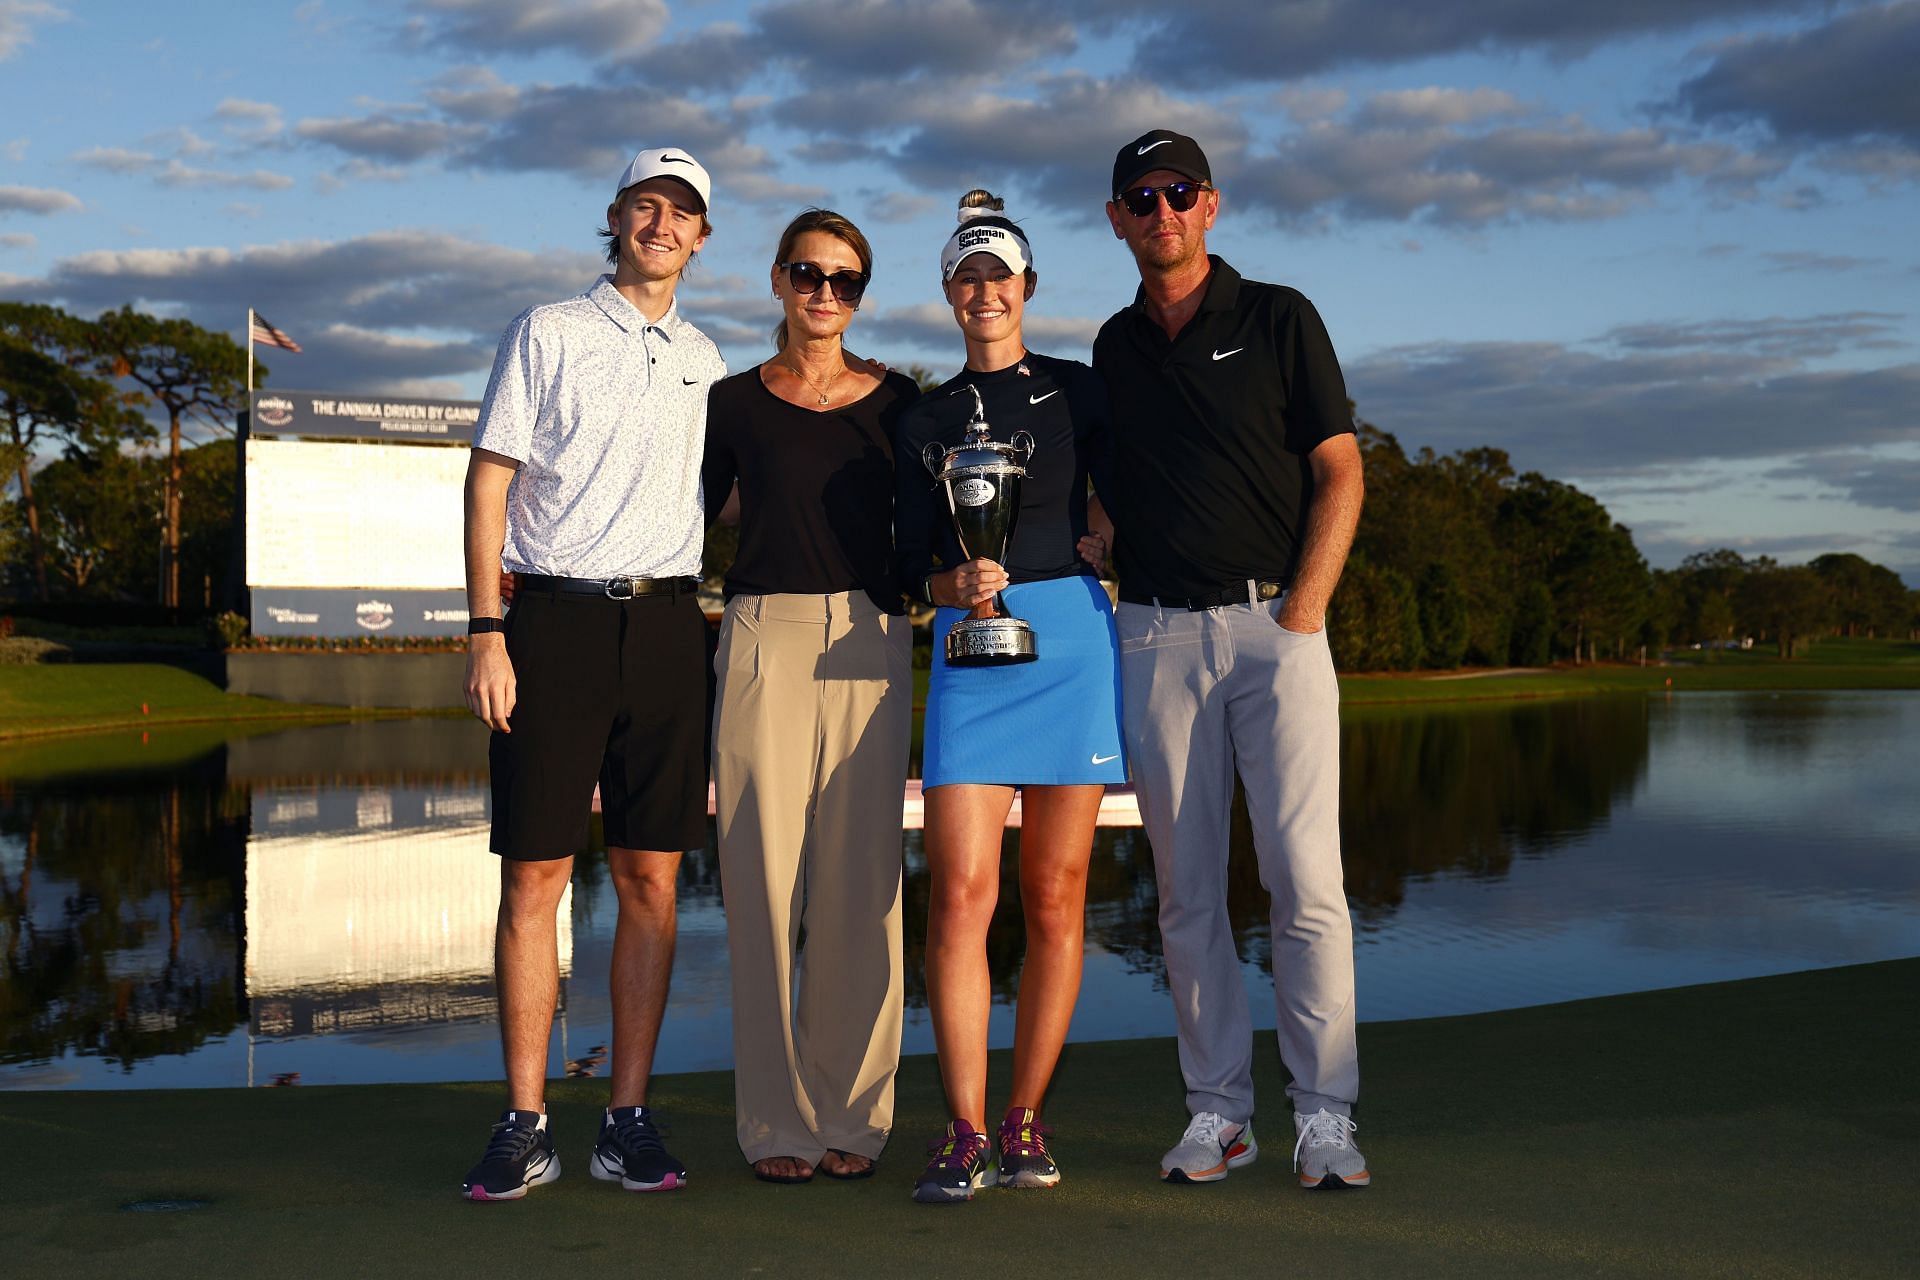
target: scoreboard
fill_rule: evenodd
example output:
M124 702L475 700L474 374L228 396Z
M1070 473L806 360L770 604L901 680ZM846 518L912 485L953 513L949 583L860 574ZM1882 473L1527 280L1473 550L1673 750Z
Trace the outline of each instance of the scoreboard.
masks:
M478 402L278 390L255 391L243 453L245 565L254 634L334 637L463 635L467 619L464 570L462 490Z

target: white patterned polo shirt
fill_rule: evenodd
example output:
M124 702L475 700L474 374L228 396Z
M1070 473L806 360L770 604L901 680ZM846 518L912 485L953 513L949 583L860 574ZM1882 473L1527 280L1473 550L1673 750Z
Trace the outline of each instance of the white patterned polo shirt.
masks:
M532 308L513 321L501 341L475 432L474 445L521 463L509 488L502 565L509 571L587 578L699 576L705 525L700 484L708 387L727 373L716 344L678 314L677 302L653 324L603 274L591 289L577 298Z

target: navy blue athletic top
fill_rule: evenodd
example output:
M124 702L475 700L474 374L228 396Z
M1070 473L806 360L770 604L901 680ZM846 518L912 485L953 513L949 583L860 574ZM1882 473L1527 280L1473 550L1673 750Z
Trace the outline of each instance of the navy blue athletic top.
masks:
M1107 493L1110 446L1107 391L1098 376L1086 364L1029 353L1014 367L983 373L966 369L913 403L900 417L895 431L895 538L903 592L923 601L926 575L964 562L948 510L920 456L927 442L936 440L949 449L961 443L975 403L965 387L978 387L993 440L1006 443L1021 429L1032 435L1036 445L1022 486L1020 512L1005 565L1013 584L1094 573L1077 553L1077 542L1087 531L1087 485L1090 474L1098 491Z

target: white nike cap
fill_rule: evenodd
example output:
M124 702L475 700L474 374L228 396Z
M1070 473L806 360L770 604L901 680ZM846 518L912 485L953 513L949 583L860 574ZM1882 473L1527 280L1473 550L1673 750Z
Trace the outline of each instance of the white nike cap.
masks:
M1116 198L1146 174L1158 170L1167 170L1201 183L1211 183L1210 167L1204 152L1194 138L1165 129L1154 129L1122 146L1116 156L1112 172L1111 197Z
M711 178L705 168L684 149L669 147L639 151L625 169L616 186L616 198L629 187L656 177L667 177L677 179L690 188L699 200L699 213L707 213L711 197Z

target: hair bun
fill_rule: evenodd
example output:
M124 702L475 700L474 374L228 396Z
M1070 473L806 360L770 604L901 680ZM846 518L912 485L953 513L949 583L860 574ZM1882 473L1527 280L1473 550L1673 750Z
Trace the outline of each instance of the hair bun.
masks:
M960 198L957 216L957 221L962 224L976 218L1003 214L1005 206L1004 200L985 189L977 188L967 192Z

